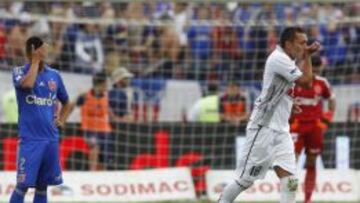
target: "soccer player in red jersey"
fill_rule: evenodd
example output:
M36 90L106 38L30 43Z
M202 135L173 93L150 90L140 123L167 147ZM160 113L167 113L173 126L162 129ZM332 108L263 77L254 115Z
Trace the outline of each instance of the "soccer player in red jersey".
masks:
M313 75L314 77L311 87L307 88L301 87L297 85L294 88L292 93L295 98L295 107L293 110L291 121L291 132L293 133L295 142L295 151L297 159L303 148L305 148L306 158L306 164L305 186L304 190L305 196L305 203L310 203L312 194L316 181L316 157L322 152L323 146L323 135L332 119L335 111L335 100L329 82L323 77L319 76L323 67L321 59L319 55L312 56ZM325 111L323 108L323 104L326 99L329 102Z

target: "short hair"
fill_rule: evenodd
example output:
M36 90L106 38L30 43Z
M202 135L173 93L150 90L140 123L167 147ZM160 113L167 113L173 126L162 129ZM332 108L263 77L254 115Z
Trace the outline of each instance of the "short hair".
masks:
M43 40L39 37L35 36L31 36L33 37L28 38L26 42L26 54L29 58L31 56L32 52L32 50L35 50L42 46L44 44Z
M94 75L92 79L93 84L94 86L97 85L102 84L106 82L106 77L107 77L105 72L99 72L95 74Z
M283 49L285 47L285 43L288 41L293 41L295 37L296 33L305 33L305 30L300 27L288 27L286 28L285 28L281 34L280 39L280 45Z

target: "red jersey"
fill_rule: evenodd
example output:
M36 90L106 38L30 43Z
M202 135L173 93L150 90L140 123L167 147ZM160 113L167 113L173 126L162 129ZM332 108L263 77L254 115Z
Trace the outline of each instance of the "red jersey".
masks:
M295 103L299 105L302 111L299 113L294 113L291 118L301 121L311 121L321 119L323 114L323 104L322 99L329 99L333 97L332 91L329 83L325 77L315 76L314 80L313 80L311 88L304 88L297 85L294 88L293 96L295 97Z

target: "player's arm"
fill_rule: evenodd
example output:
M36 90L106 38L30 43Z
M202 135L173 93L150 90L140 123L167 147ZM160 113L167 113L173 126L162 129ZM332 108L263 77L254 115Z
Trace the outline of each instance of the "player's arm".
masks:
M85 102L85 100L86 96L85 98L86 93L83 93L85 94L81 94L80 97L79 95L75 101L69 103L69 109L70 113L68 114L72 114L71 113L75 108L76 107L81 107Z
M336 104L335 98L330 98L329 100L328 111L335 112Z
M310 45L306 47L304 54L303 60L299 62L298 66L303 74L295 81L296 84L303 87L307 87L311 86L313 78L313 73L311 59L311 55L319 50L320 46L321 45L317 42L315 42Z
M37 49L36 50L32 49L31 58L31 63L29 71L24 75L20 82L20 87L24 89L32 89L36 80L36 79L40 65L43 59L44 53L45 48L42 46Z
M62 106L60 112L56 115L56 119L55 122L58 127L63 127L67 119L71 112L71 103L67 92L62 79L59 74L58 78L58 82L57 99L61 102Z
M71 108L71 102L68 100L66 103L62 104L62 107L60 111L57 119L56 120L56 125L59 127L63 127L63 126L65 123L67 119L70 114L72 109Z
M336 106L335 96L334 95L331 87L328 81L326 80L325 79L325 83L324 90L322 96L322 97L328 101L327 110L328 111L323 112L323 116L322 114L323 120L324 122L329 124L332 121L334 114Z

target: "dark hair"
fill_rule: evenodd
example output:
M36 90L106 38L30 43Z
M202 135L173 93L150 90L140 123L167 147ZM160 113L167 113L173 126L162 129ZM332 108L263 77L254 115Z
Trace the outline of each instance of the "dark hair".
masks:
M28 57L30 57L32 53L32 50L35 50L42 46L44 42L43 41L40 37L35 36L31 36L33 37L28 38L26 42L26 53Z
M295 37L296 33L305 33L304 29L303 29L300 27L289 27L285 28L281 34L280 39L280 45L283 49L285 47L285 43L288 41L293 41Z
M320 55L316 54L311 57L311 62L313 67L320 67L322 65L322 61Z
M100 72L96 73L93 77L92 81L94 86L97 85L102 84L106 82L106 73L104 72Z

